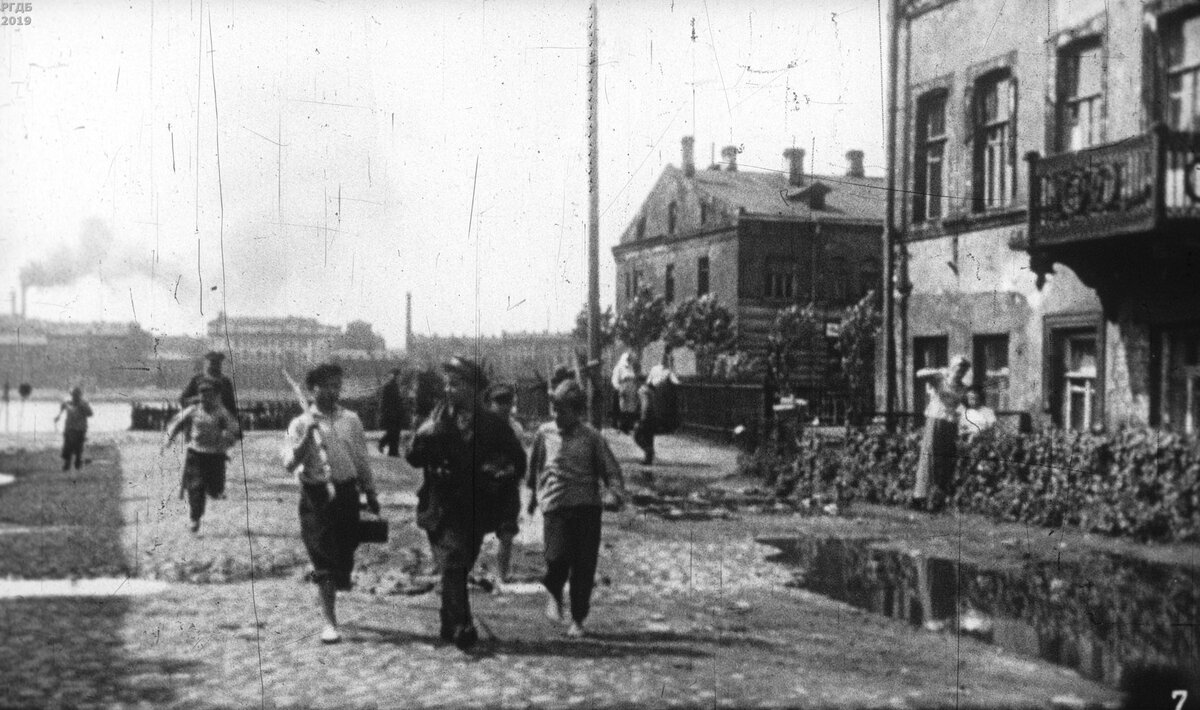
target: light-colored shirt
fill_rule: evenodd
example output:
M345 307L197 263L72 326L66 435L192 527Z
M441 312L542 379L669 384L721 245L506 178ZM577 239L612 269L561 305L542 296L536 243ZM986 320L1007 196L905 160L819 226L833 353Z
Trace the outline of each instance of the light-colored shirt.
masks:
M530 456L530 464L526 480L528 487L536 491L540 505L545 512L572 506L600 506L603 502L600 491L601 480L608 486L623 489L624 483L620 467L607 442L600 433L584 422L580 422L567 432L561 431L553 421L541 426L536 433Z
M362 491L372 494L375 490L372 471L369 462L363 425L357 414L340 406L336 407L332 415L325 415L312 406L309 410L292 420L288 427L282 451L284 465L290 471L295 471L302 484L340 483L357 480ZM328 475L324 470L319 446L310 446L299 459L295 455L296 449L302 441L310 422L316 421L318 434L323 445L328 466Z
M953 423L958 421L959 409L967 387L960 381L953 382L945 370L923 375L926 383L926 391L929 401L924 413L925 418L945 420Z
M64 428L65 431L87 431L88 427L87 419L94 414L90 406L86 401L82 400L77 404L72 400L68 399L62 403L59 414L66 413Z
M976 408L961 407L959 428L960 434L972 436L997 426L997 418L993 408L982 404Z
M188 428L188 448L199 453L209 453L216 454L223 453L234 444L239 430L238 421L218 402L211 411L205 410L202 404L196 403L182 410L168 425L168 440L173 439L181 430Z

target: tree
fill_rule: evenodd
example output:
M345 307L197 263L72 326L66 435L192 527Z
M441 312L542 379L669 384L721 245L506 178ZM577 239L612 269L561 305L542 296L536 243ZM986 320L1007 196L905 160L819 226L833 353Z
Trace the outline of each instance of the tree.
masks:
M805 305L795 304L778 311L768 338L768 364L772 369L777 382L785 388L790 388L793 379L803 372L814 351L820 321L813 303Z
M341 340L345 349L362 350L372 352L384 349L384 339L373 332L373 328L370 323L360 320L348 322Z
M644 348L662 337L667 324L667 317L665 301L662 296L657 295L648 287L642 286L619 315L614 324L615 337L635 352L640 360Z
M665 338L669 347L685 346L695 353L698 374L704 377L712 377L717 355L735 352L737 344L737 334L733 316L712 293L702 296L688 299L678 304L670 316Z
M876 302L875 293L871 290L860 301L843 312L839 336L842 378L849 398L847 414L852 422L873 409L874 381L874 346L881 328L881 317Z
M615 340L613 307L609 306L600 314L600 350L603 351L612 346ZM588 341L588 307L585 303L577 315L572 335L580 344L585 345Z

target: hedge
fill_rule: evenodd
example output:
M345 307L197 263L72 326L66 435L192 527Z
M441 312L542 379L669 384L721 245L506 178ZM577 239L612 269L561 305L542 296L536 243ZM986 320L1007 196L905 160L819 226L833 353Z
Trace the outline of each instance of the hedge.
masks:
M1051 527L1067 527L1142 540L1173 541L1200 541L1200 439L1156 430L1127 428L1108 435L1047 429L1021 435L994 430L960 442L954 494L948 504L961 511L988 515L994 519ZM795 450L785 454L765 447L742 461L743 471L777 486L777 493L815 501L864 502L903 505L910 500L919 450L920 431L890 433L876 428L849 429L843 439L836 441L807 433Z

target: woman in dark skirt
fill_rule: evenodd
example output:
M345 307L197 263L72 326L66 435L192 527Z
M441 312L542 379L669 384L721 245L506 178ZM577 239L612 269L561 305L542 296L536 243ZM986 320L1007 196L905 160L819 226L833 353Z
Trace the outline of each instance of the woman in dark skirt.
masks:
M335 611L336 591L350 589L355 550L358 544L359 495L366 494L368 509L377 514L379 510L362 422L356 414L338 405L342 384L342 370L338 365L322 364L308 373L305 383L313 397L313 405L289 424L282 454L286 468L297 473L301 487L299 514L302 538L313 565L312 580L318 587L318 599L325 623L321 636L322 643L337 643L340 639Z
M953 478L957 460L957 449L959 406L967 387L964 381L970 369L970 362L962 355L955 357L948 368L925 368L916 373L917 380L924 380L929 401L924 413L925 423L920 449L912 505L915 510L928 508L932 513L940 510L952 493Z

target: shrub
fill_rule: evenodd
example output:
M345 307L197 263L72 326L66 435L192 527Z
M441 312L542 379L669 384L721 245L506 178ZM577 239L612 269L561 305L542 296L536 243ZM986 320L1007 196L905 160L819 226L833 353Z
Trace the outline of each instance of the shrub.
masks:
M990 431L960 445L951 505L1000 520L1050 527L1067 527L1142 540L1174 541L1200 541L1200 439L1176 434L1129 428L1106 435L1050 429L1024 434ZM795 494L892 505L907 504L915 476L920 440L920 431L889 433L880 429L849 429L844 439L835 443L807 433L798 451L785 456L761 453L747 459L743 470Z

